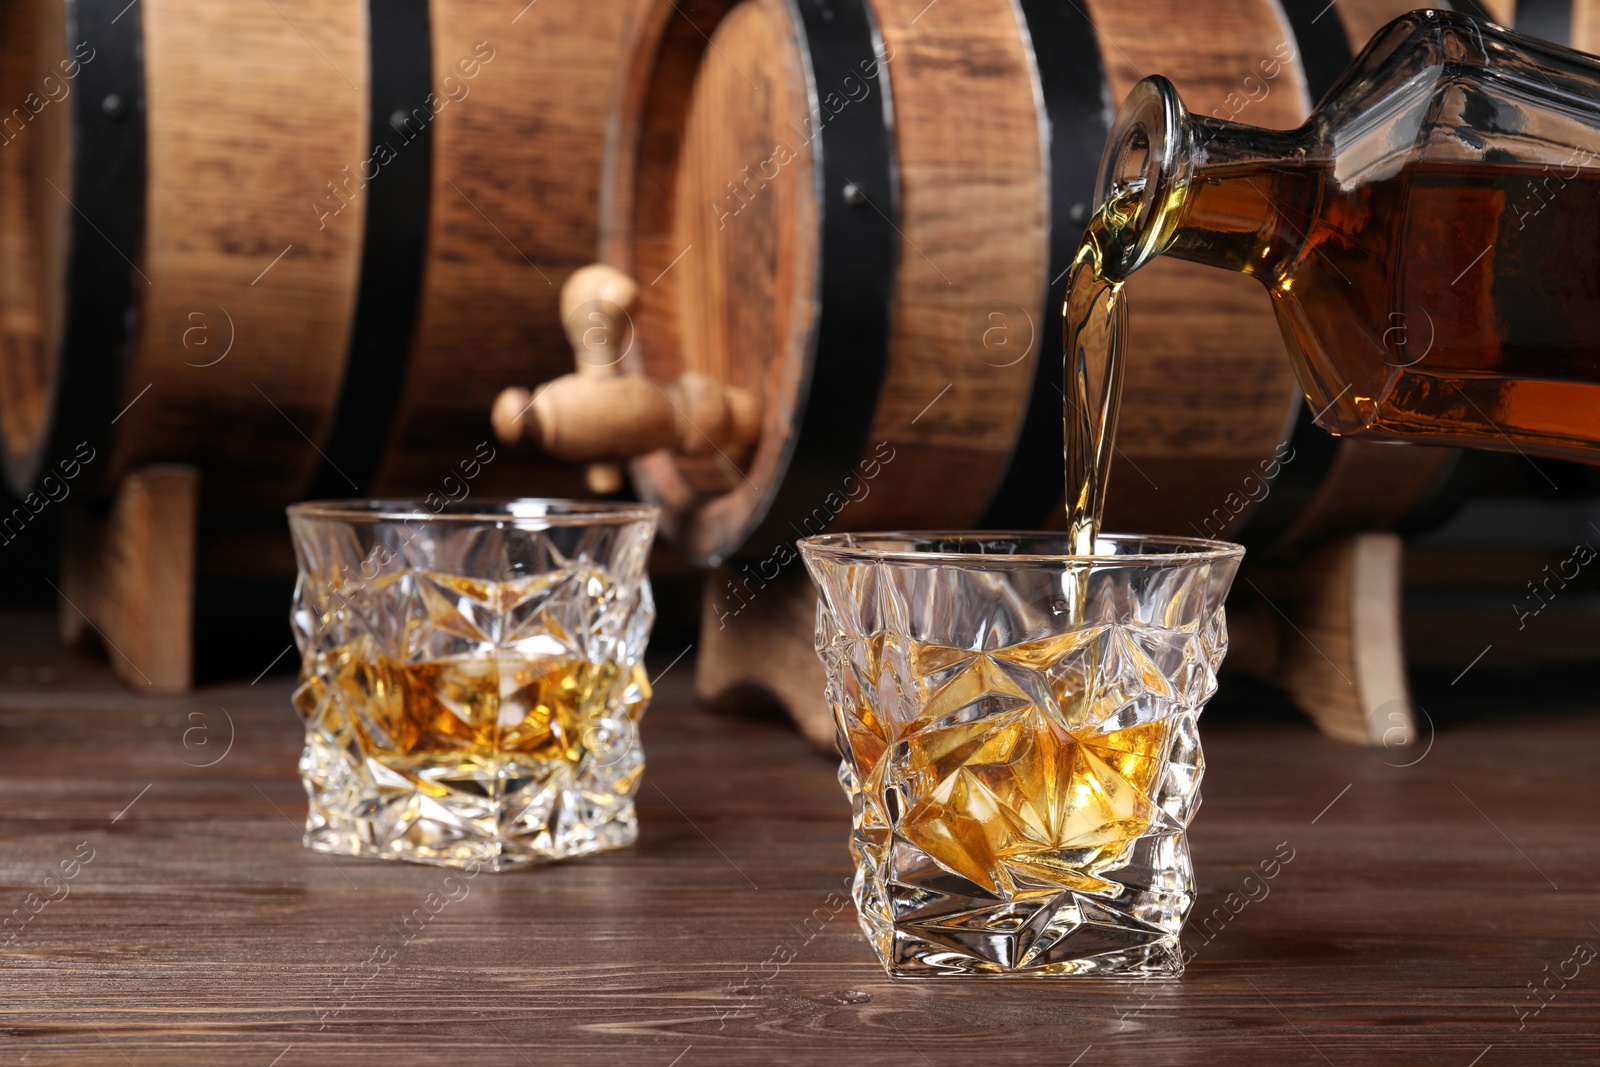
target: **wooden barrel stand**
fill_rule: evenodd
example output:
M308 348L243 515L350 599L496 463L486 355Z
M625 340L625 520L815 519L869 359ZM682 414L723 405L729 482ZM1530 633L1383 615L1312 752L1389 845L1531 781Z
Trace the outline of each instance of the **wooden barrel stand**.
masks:
M118 679L135 692L157 696L185 692L192 685L196 534L201 478L194 466L148 465L124 475L109 506L70 505L64 521L60 583L59 629L64 644L79 648L102 646Z

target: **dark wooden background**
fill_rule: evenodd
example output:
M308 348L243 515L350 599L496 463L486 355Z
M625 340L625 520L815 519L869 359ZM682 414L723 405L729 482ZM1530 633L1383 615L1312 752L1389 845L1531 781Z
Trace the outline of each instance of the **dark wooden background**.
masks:
M678 1065L714 1063L1035 1064L1393 1064L1486 1067L1600 1063L1600 958L1563 984L1556 976L1580 942L1600 949L1600 726L1590 685L1564 697L1548 675L1495 676L1486 666L1422 695L1436 726L1417 749L1373 753L1325 740L1296 716L1247 711L1225 697L1206 717L1206 801L1192 833L1204 915L1287 841L1295 858L1211 939L1190 935L1199 952L1182 981L1138 984L1065 981L889 982L846 909L831 917L829 899L845 885L847 810L832 771L784 722L709 716L691 703L692 652L667 669L682 647L657 649L658 696L644 729L650 766L640 799L641 842L631 850L558 866L476 878L410 940L400 921L446 885L443 869L321 857L298 844L305 804L295 769L300 740L284 663L257 683L207 687L184 699L144 700L125 695L101 665L57 650L47 616L0 615L0 918L13 911L84 841L94 856L0 952L0 1064L256 1065L437 1063ZM1543 1002L1528 989L1550 977Z

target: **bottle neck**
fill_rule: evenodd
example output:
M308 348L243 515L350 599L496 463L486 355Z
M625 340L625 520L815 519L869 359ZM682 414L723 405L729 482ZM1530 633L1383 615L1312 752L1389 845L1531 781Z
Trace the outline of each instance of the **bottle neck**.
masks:
M1293 191L1278 177L1307 154L1307 130L1275 131L1204 117L1190 117L1191 173L1177 219L1168 224L1164 255L1269 279L1301 242L1301 231L1286 220L1286 200L1299 190L1298 184Z
M1100 167L1101 218L1096 221L1109 274L1123 279L1155 256L1164 254L1237 272L1267 277L1299 241L1291 226L1284 225L1281 184L1273 177L1306 157L1313 137L1309 130L1274 131L1189 114L1168 79L1157 76L1138 82L1119 111Z

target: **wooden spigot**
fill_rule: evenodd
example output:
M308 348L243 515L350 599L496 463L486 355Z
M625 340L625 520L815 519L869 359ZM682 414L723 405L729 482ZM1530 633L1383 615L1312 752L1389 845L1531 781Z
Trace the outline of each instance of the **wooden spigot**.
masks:
M761 431L761 404L754 394L698 372L686 372L667 384L620 372L619 363L631 343L632 325L627 313L637 296L635 281L613 268L597 263L574 272L563 287L560 304L568 338L574 349L577 370L533 390L511 386L498 395L490 417L498 438L509 445L531 438L553 456L587 464L589 489L600 494L621 488L622 474L617 461L665 449L690 457L718 452L737 463L758 442Z
M546 384L534 392L515 387L504 390L495 403L492 419L498 437L509 444L531 437L552 455L577 462L614 461L668 448L687 457L721 451L732 459L755 444L761 433L761 408L750 393L700 373L687 372L663 386L647 378L629 375L610 377L570 374Z

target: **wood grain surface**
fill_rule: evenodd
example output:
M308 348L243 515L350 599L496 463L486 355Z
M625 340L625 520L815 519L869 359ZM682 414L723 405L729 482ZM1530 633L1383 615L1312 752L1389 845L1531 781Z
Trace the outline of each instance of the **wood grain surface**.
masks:
M1027 310L1042 306L1048 279L1048 187L1044 164L1048 151L1038 106L1033 60L1014 3L986 0L929 8L925 0L874 0L873 7L888 53L900 195L900 235L887 368L868 442L889 441L895 463L832 529L969 528L980 518L996 482L1002 477L1028 405L1039 357L1037 332L1029 328L1025 356L976 344L994 308Z
M668 528L696 550L740 537L783 476L805 383L819 274L818 214L811 143L796 132L806 130L805 67L785 5L766 0L736 5L714 30L682 114L682 146L673 173L657 174L658 153L642 152L638 198L670 200L671 235L663 247L666 257L681 257L669 271L666 259L642 290L636 366L662 384L684 370L698 371L752 392L761 401L763 429L759 446L740 469L726 450L704 450L695 458L665 452L644 456L635 464L635 478L668 506ZM630 83L649 74L667 81L679 68L683 40L668 33L657 69L630 68Z
M569 273L595 257L597 195L607 107L619 49L634 0L531 4L524 0L430 0L435 93L442 100L435 123L427 258L407 379L386 455L373 489L377 495L432 493L489 433L488 413L499 390L523 380L541 382L573 369L558 308L559 289ZM527 449L498 455L473 490L490 495L584 496L582 468Z
M353 174L368 155L366 8L351 1L278 0L268 5L227 5L161 0L141 5L148 155L145 228L135 283L140 315L121 403L132 405L121 419L108 469L114 478L151 461L193 462L203 469L208 500L273 507L298 497L321 461L316 443L325 440L342 380L358 279L365 196ZM348 182L342 193L351 203L338 217L320 218L315 203L324 198L330 210L341 202L326 186Z
M107 515L76 502L67 505L61 546L59 634L67 646L103 646L119 679L132 690L150 695L187 693L193 683L193 648L196 535L201 481L199 471L188 465L167 464L142 467L122 479Z
M6 110L0 112L0 277L0 342L6 353L0 361L0 436L7 454L25 456L39 439L62 329L63 235L67 229L66 206L45 182L64 188L70 166L70 86L64 86L61 76L73 59L59 2L8 3L0 13L0 93Z
M1600 51L1600 4L1590 0L1580 0L1574 5L1574 14L1572 26L1572 43L1575 48L1592 53Z
M658 650L658 700L644 721L648 759L637 847L589 860L477 879L408 942L396 929L445 879L441 869L321 857L298 844L305 801L294 770L301 739L284 674L158 702L126 696L104 667L55 650L46 617L0 616L0 916L26 907L29 893L56 896L0 946L0 1062L46 1065L523 1063L532 1064L1057 1064L1402 1064L1430 1067L1593 1064L1600 1056L1600 966L1592 962L1536 1003L1527 987L1559 972L1580 942L1600 948L1600 785L1593 773L1593 693L1563 699L1548 683L1533 698L1475 675L1432 708L1439 729L1414 750L1368 753L1324 739L1293 720L1251 717L1225 698L1206 715L1207 801L1193 828L1201 916L1224 915L1189 938L1198 951L1184 979L1170 982L889 982L845 909L832 911L848 870L846 805L827 762L784 724L711 716L688 704L692 665L676 646ZM1282 849L1294 857L1235 914L1224 903ZM395 953L388 965L369 964L380 946Z

